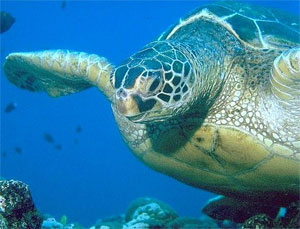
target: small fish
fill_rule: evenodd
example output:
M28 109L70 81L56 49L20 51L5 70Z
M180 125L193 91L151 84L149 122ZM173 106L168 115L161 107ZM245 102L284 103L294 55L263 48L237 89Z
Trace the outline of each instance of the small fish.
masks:
M17 105L17 103L16 102L12 102L8 104L7 105L5 109L5 112L8 113L9 113L16 109Z
M54 143L54 139L51 134L47 133L44 133L43 136L45 140L46 141L50 143Z
M61 220L60 218L60 223L63 225L67 225L67 216L66 215L62 215Z
M66 5L66 1L64 0L61 2L61 8L64 9L65 9Z
M22 152L22 149L19 147L15 147L15 152L19 154L23 153Z
M78 144L78 139L74 139L74 144Z
M60 150L62 149L62 145L60 144L56 144L55 147L55 149Z
M0 32L1 33L5 32L10 29L10 27L14 24L15 20L15 18L11 16L8 12L2 11L0 13L1 14L0 23L1 23Z
M82 132L82 130L81 126L77 126L76 129L77 134L78 133Z

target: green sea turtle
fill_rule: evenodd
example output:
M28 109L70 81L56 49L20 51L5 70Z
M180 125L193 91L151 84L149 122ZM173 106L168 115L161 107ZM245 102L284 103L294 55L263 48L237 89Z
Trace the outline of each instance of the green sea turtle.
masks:
M152 168L190 185L233 198L248 200L276 201L281 204L298 198L300 179L300 46L299 20L295 17L276 11L235 2L221 2L201 7L167 30L155 40L127 59L116 68L105 58L84 53L59 50L23 53L12 53L6 59L4 67L7 78L18 87L32 91L44 91L53 97L71 94L93 86L97 87L109 100L121 133L126 143L138 158Z

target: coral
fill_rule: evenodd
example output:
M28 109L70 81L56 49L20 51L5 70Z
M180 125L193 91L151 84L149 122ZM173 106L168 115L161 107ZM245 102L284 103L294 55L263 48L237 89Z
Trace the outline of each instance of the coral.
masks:
M143 212L147 213L147 214L162 220L163 219L166 221L171 221L176 218L178 217L177 213L171 208L166 204L158 200L151 198L145 197L143 198L139 198L132 202L126 212L125 219L126 222L130 221L134 216L135 218L137 214L141 214Z
M178 217L177 213L167 205L157 200L149 198L139 198L133 202L128 209L126 213L125 219L126 223L123 228L140 228L138 227L147 228L159 228L165 225Z
M51 217L45 217L47 218L43 221L42 226L41 228L44 229L82 229L84 228L80 225L75 223L68 224L64 224L60 222L57 222L55 218ZM64 222L66 223L66 219Z
M0 182L0 196L2 197L1 202L1 214L7 222L7 228L16 228L20 229L25 228L40 228L42 223L42 218L40 214L35 207L29 190L27 185L22 182L18 181L11 180L7 181L2 179Z
M55 229L53 228L61 229L63 228L63 224L60 223L55 220L55 218L47 218L47 219L43 221L42 225L42 229Z
M3 229L8 229L7 224L7 222L5 218L0 214L0 228Z
M96 223L94 227L94 229L105 229L105 227L111 229L117 229L122 228L124 223L125 223L124 216L112 216L112 217L101 219L99 219Z
M254 229L258 228L263 229L272 228L274 227L273 222L273 220L271 218L264 214L260 214L252 217L245 221L245 222L242 227L242 229Z
M4 213L5 211L6 206L5 199L3 196L0 196L0 213Z
M215 219L213 219L208 216L204 215L198 218L179 217L175 211L167 205L158 200L150 198L139 198L132 202L128 208L125 215L119 215L98 220L94 226L89 229L160 229L195 229L240 228L244 229L269 228L275 228L279 229L290 228L300 228L300 201L292 203L286 208L282 208L278 216L270 217L270 213L274 214L276 208L273 207L267 211L269 214L259 213L267 207L263 206L257 208L256 213L253 209L258 204L253 202L247 211L246 202L237 201L226 197L219 197L208 202L205 212L214 215ZM5 229L16 228L21 229L25 228L60 229L80 229L87 228L74 223L67 223L67 218L64 214L59 221L49 215L45 215L43 222L41 216L36 209L27 185L19 181L9 180L11 181L0 180L0 228ZM237 219L240 221L247 216L251 216L239 224L235 223L231 220L226 220L229 216L233 219Z

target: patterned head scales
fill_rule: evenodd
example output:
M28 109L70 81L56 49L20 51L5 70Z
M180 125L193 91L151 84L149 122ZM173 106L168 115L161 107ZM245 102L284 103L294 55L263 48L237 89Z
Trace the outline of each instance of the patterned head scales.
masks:
M113 78L116 93L115 95L117 107L120 113L137 122L160 119L162 117L171 116L173 111L179 106L190 96L190 87L192 86L194 79L191 65L183 53L168 42L164 41L150 43L142 50L132 56L116 69Z

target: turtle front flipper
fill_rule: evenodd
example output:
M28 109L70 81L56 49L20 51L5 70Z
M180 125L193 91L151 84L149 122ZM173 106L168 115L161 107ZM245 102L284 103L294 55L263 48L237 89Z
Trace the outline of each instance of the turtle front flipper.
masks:
M110 80L110 76L113 70L113 66L104 58L96 55L79 52L73 52L62 50L46 50L48 51L21 53L13 53L7 56L4 65L4 71L9 81L21 88L33 91L45 91L52 97L56 97L78 92L92 86L96 86L110 99L112 98L113 88Z
M300 105L300 46L286 51L276 58L274 62L272 70L271 85L272 85L271 89L275 97L280 101L285 104L296 105L294 106Z

